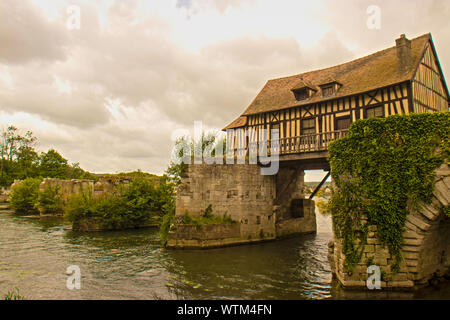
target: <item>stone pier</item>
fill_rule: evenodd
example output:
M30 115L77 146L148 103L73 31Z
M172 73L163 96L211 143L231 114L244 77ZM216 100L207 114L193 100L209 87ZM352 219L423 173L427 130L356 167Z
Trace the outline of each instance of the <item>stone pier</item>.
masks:
M329 259L333 274L343 287L354 289L367 289L366 282L368 278L367 268L369 264L379 266L382 273L381 288L394 289L411 289L425 285L438 279L450 275L450 217L446 216L442 208L450 204L450 171L448 165L444 163L436 172L432 204L421 204L421 210L411 211L407 217L403 235L402 258L399 272L395 273L391 270L392 257L387 247L383 246L376 237L377 226L370 226L367 240L365 244L362 259L351 274L344 269L344 261L345 257L342 251L342 243L340 239L335 239L329 246Z
M313 201L304 199L304 171L294 167L281 166L277 175L269 176L261 175L259 165L253 164L216 165L197 164L188 166L181 183L177 191L175 223L169 232L167 244L167 248L208 248L272 240L282 237L305 233L311 233L316 231L316 223ZM187 213L191 216L196 217L201 216L210 205L213 216L229 216L236 223L227 225L187 225L181 223L183 216Z

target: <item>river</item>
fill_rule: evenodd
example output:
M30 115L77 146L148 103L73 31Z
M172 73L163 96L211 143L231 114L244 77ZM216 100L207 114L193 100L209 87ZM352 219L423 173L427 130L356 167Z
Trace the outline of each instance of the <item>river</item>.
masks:
M307 235L296 238L258 244L200 251L192 250L171 251L161 247L157 229L146 229L98 233L83 233L66 230L70 227L59 218L34 219L19 217L9 214L0 214L0 296L15 288L28 299L278 299L407 298L450 299L450 285L446 283L412 293L369 293L345 292L336 288L327 259L327 244L332 237L330 217L317 214L318 232L314 235ZM66 268L76 264L81 270L81 290L69 290L66 286Z

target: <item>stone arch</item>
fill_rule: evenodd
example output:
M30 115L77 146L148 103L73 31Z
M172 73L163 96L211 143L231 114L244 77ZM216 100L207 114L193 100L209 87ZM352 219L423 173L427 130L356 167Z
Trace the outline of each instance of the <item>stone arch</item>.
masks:
M436 172L432 203L430 204L421 204L421 210L413 211L407 216L405 227L404 238L404 245L402 251L404 259L410 279L417 285L427 284L432 279L438 277L442 277L449 274L450 270L450 218L443 212L442 208L450 204L450 171L447 164L443 164Z
M342 251L342 241L335 238L333 242L329 244L329 260L333 274L344 287L351 288L366 288L366 280L368 279L367 266L369 262L380 267L384 274L380 287L393 289L410 288L425 285L434 279L450 275L450 217L446 216L442 209L450 204L450 170L446 162L441 167L436 170L436 177L434 183L433 196L431 204L420 203L420 210L411 210L406 218L405 229L403 235L402 259L399 272L393 273L390 267L392 258L387 247L382 245L376 237L377 226L369 226L369 233L364 248L362 259L353 272L349 273L344 270L344 263L345 257Z

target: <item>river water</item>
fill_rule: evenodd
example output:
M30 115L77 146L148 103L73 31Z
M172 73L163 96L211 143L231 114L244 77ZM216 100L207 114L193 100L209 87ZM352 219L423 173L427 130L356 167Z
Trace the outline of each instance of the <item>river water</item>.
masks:
M157 229L146 229L98 233L85 233L68 231L68 226L59 218L33 219L14 216L10 214L0 214L0 296L16 287L28 299L262 299L395 298L421 298L450 299L450 285L446 283L413 293L370 293L344 292L337 288L332 278L327 258L327 243L332 239L331 218L317 214L318 232L314 235L307 235L297 238L259 244L208 250L167 250L161 247ZM76 264L81 270L81 290L69 290L66 286L66 268Z

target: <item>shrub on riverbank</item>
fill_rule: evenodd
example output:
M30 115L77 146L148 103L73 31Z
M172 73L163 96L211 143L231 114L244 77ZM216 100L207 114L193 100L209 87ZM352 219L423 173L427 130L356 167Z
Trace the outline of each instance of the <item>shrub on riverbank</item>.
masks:
M161 242L163 246L167 243L167 239L171 224L172 224L175 216L175 206L174 204L170 207L168 207L168 209L162 218L161 224L160 227L160 236Z
M229 216L226 213L222 216L216 216L212 215L212 213L211 206L208 206L208 207L205 211L201 216L191 216L188 211L186 211L181 222L183 224L196 225L219 224L233 224L238 223L235 221Z
M222 216L214 216L206 218L201 216L197 217L198 216L190 216L187 212L183 217L182 224L197 225L219 224L229 225L230 224L234 224L238 222L233 221L231 217L226 215Z
M159 223L161 219L173 201L173 185L167 181L165 177L160 178L157 183L143 177L138 177L131 182L128 186L123 186L114 193L109 194L105 194L97 198L92 197L92 190L83 190L78 194L72 196L65 207L65 218L72 223L76 223L85 218L100 218L101 224L105 229L119 229L151 223Z
M60 186L56 185L55 186L47 185L42 192L39 192L37 202L37 207L42 214L47 214L62 213L63 209L63 202L62 197L60 193Z
M10 197L10 205L17 213L22 214L35 214L39 213L36 206L38 200L39 190L39 186L42 180L38 178L28 178L15 185L12 189Z
M182 218L175 223L175 207L174 203L170 206L170 210L163 216L162 222L160 226L160 232L161 242L164 247L167 242L168 233L172 224L176 223L188 225L196 225L196 226L217 224L228 225L238 223L225 213L223 216L216 216L212 215L212 210L211 205L208 206L201 216L191 216L187 210Z

